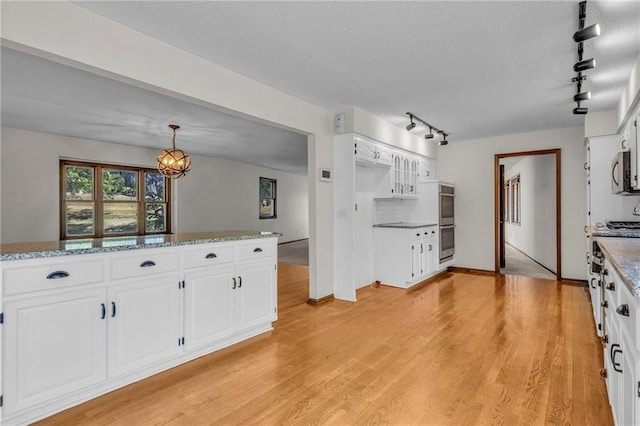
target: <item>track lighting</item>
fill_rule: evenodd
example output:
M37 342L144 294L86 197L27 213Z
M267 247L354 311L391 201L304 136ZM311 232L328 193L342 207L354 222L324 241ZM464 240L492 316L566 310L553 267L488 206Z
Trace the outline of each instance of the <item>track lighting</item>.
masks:
M591 94L590 91L586 91L586 92L579 93L575 95L574 96L574 101L577 102L588 100L591 98Z
M591 58L590 59L582 60L575 64L574 67L574 71L576 72L580 72L595 68L596 64L595 59Z
M600 35L600 27L598 23L590 26L582 29L578 31L574 34L573 38L575 42L582 42L584 41Z
M431 126L429 126L429 133L427 134L425 134L425 139L433 139L435 135L433 134L433 130Z
M424 136L425 140L429 140L435 138L434 130L439 134L443 134L445 140L441 141L439 145L445 145L449 143L446 139L447 134L418 117L414 113L408 112L405 114L408 115L410 119L410 124L405 127L409 131L416 127L414 120L419 122L428 127L429 127L429 133Z
M594 58L587 59L583 60L583 42L592 38L600 35L600 27L597 23L585 28L587 5L587 1L585 0L578 3L578 29L573 36L574 41L578 43L577 51L578 55L578 62L574 64L573 70L577 73L576 77L572 78L572 82L576 83L577 89L573 99L578 104L573 110L573 114L578 115L583 115L588 113L588 108L579 106L581 101L585 101L590 99L591 95L589 91L582 92L582 82L586 80L586 76L582 74L583 72L596 67L596 62Z
M448 143L448 141L446 139L448 135L445 133L441 132L443 136L443 140L440 141L439 144L441 146L447 145Z
M410 124L407 125L406 128L407 131L410 131L416 127L416 122L415 124L413 115L410 114Z

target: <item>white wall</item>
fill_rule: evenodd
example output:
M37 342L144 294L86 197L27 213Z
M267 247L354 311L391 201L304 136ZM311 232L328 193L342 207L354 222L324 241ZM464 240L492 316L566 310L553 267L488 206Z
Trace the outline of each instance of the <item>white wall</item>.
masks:
M333 115L330 111L289 95L108 19L69 2L2 2L1 24L0 28L3 46L36 55L121 81L171 96L308 134L309 182L309 224L310 252L309 297L317 299L333 293L333 185L319 183L318 173L320 168L333 168Z
M618 126L617 119L617 111L611 110L612 111L590 112L585 116L585 137L608 135L616 134Z
M524 157L505 171L505 179L510 179L520 174L520 211L521 215L519 224L511 223L505 223L505 241L554 272L556 271L556 257L555 212L556 208L555 185L555 155L551 154L535 155Z
M562 276L566 278L586 279L586 268L584 260L585 246L584 222L586 205L585 176L583 167L586 157L584 150L584 128L576 127L463 141L451 141L448 146L439 147L439 179L453 182L456 186L456 249L455 262L457 266L488 270L494 270L494 154L528 151L556 148L561 148L561 165L562 231L561 235L562 253Z
M174 232L193 232L217 230L241 230L276 231L285 234L279 241L284 242L308 237L308 189L306 177L223 159L192 155L192 170L184 177L174 181ZM131 146L7 128L2 128L2 151L0 175L2 186L0 238L2 242L50 241L59 239L59 158L63 158L151 167L155 167L156 150ZM259 220L258 215L258 184L260 176L277 179L278 219Z

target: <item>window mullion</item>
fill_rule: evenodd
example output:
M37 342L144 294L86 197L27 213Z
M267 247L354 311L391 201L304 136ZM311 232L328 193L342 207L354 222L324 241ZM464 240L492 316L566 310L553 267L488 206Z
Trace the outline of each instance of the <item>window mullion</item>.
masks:
M138 223L138 234L146 235L145 208L145 170L139 170L138 173L138 192L137 190L138 198L137 202L138 208L138 215L137 219Z
M104 214L103 197L103 185L102 166L95 166L95 174L96 176L95 181L96 186L94 198L96 213L95 212L96 220L96 238L102 238L104 235L103 229L104 225L103 214Z

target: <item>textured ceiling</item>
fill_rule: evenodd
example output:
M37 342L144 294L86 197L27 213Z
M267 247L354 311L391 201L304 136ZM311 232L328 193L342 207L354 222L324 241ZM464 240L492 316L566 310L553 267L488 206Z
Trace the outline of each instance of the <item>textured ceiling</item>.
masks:
M407 123L405 112L410 111L450 134L449 141L581 125L585 117L572 115L574 87L571 80L577 55L572 36L577 29L578 2L503 1L339 2L323 1L277 2L92 1L75 3L115 21L307 101L332 109L353 104L403 128ZM178 145L190 152L227 158L297 173L307 172L306 137L98 76L3 48L2 53L2 121L4 126L159 148L170 140L169 122L179 123ZM587 12L587 26L599 21L603 35L585 43L585 57L595 56L598 68L588 71L585 89L592 91L592 99L582 105L593 111L614 110L640 52L640 1L589 1Z
M404 112L411 111L438 127L447 130L452 140L581 125L584 118L572 114L575 86L571 84L572 68L577 59L576 46L571 37L578 27L577 16L578 2L502 1L343 2L321 1L284 2L80 2L82 6L128 26L298 97L332 109L347 105L356 105L400 126L407 124ZM603 35L585 43L585 57L595 56L598 68L588 72L589 80L584 87L592 92L592 100L584 104L592 111L614 110L640 51L640 1L589 1L587 11L587 25L599 21Z

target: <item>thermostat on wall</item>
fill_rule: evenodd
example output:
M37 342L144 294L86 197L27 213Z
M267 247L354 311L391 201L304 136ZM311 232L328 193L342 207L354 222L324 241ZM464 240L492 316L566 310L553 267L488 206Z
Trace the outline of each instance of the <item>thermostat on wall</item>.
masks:
M326 182L330 182L331 180L331 170L329 169L322 169L321 167L319 176L320 181Z

